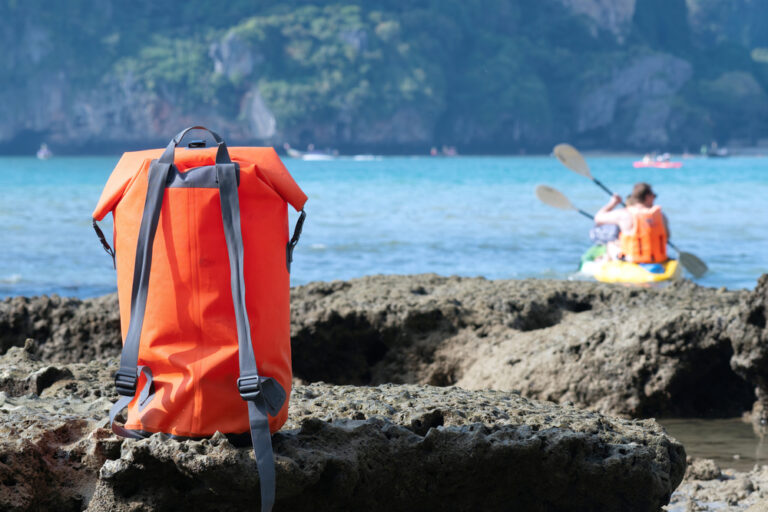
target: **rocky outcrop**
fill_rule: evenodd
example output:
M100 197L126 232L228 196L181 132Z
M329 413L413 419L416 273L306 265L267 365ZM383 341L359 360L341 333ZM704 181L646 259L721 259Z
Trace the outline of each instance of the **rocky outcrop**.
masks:
M606 31L614 35L619 42L623 42L629 34L635 9L635 0L560 0L563 5L575 14L584 15L593 23L593 29L596 33L597 29Z
M731 334L733 339L734 355L731 361L731 365L734 370L755 386L758 399L753 409L753 420L763 434L768 426L768 328L766 320L768 316L768 274L764 274L759 280L756 288L750 295L741 313L741 322L734 325Z
M728 328L738 328L741 303L748 293L708 290L685 282L659 290L637 289L582 282L498 281L422 275L409 277L379 276L344 282L314 283L293 290L293 346L295 374L303 380L361 384L392 382L456 385L466 388L516 390L524 396L563 403L572 402L591 409L637 417L658 416L732 416L748 410L755 398L750 385L729 368L733 350Z
M359 385L397 383L515 391L526 397L578 405L592 410L635 417L690 416L734 416L750 409L755 399L755 386L763 386L764 359L761 323L765 282L753 293L708 289L683 282L661 289L626 288L596 283L531 280L519 281L490 281L483 279L422 275L414 276L374 276L344 282L314 283L292 289L292 350L295 376L301 381ZM22 346L27 336L38 340L32 351L50 364L118 356L121 339L115 295L97 299L15 298L0 302L0 347Z
M579 102L578 110L577 133L584 133L611 126L612 135L608 133L608 137L620 137L636 148L663 147L669 143L668 123L672 110L672 99L691 77L693 70L691 64L680 58L665 54L652 54L639 57L615 69L610 76L588 92ZM622 129L616 130L619 124Z
M278 479L276 510L477 510L508 510L510 502L526 510L659 510L681 480L685 467L685 450L653 421L625 421L565 406L528 400L514 393L407 385L383 385L375 387L336 386L318 383L294 388L288 424L273 439ZM37 509L111 511L184 509L229 510L257 508L258 475L250 448L235 448L221 433L202 441L176 441L159 434L141 441L119 439L104 428L110 401L116 398L110 382L117 361L60 364L61 377L35 393L24 385L48 365L36 358L31 341L25 349L13 347L0 361L0 509L11 511Z
M751 471L745 472L728 469L721 470L712 459L689 459L684 482L674 491L670 504L663 509L670 511L704 510L762 512L768 511L768 466L755 466Z
M31 338L40 342L34 346L35 354L51 362L69 362L84 361L102 357L110 357L118 354L121 346L120 321L116 294L99 298L86 300L71 298L62 298L56 295L31 298L22 297L6 298L0 302L0 353L4 353L11 347L24 345L26 339Z
M768 47L768 36L765 29L765 21L768 17L768 5L763 2L756 2L749 0L686 0L688 22L697 43L703 45L727 41L731 43L742 44L748 48L763 47Z

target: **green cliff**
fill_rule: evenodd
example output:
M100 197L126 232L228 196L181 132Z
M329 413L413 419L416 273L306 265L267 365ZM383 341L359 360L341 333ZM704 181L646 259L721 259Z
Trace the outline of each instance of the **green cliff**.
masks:
M115 151L164 141L186 124L205 122L237 142L303 145L311 143L344 151L425 152L430 146L455 145L463 152L540 152L565 139L586 148L642 150L696 148L708 143L755 145L768 138L768 5L748 0L541 0L537 1L447 0L314 2L294 0L279 3L233 0L221 5L195 0L181 2L69 0L65 2L3 0L0 4L0 69L0 152L26 154L46 139L56 152Z

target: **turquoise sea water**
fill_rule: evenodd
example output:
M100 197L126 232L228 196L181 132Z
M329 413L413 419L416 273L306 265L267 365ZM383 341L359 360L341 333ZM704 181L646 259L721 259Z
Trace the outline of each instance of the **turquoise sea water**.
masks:
M308 219L294 259L292 284L321 280L346 279L376 273L404 274L430 272L492 278L544 278L567 279L573 276L581 253L588 247L589 221L577 214L548 208L533 196L536 184L548 184L564 192L576 206L594 213L609 197L590 181L565 169L554 157L389 157L368 161L348 159L313 162L285 159L286 165L310 198L307 204ZM104 253L90 225L90 214L118 157L65 157L46 160L4 157L0 159L0 296L50 294L87 297L114 291L115 277L110 258ZM698 255L712 270L698 282L709 287L753 288L759 275L768 271L768 158L688 159L681 169L633 169L631 157L587 157L594 176L624 196L636 180L651 182L670 221L674 241L681 249ZM109 239L112 224L103 222Z

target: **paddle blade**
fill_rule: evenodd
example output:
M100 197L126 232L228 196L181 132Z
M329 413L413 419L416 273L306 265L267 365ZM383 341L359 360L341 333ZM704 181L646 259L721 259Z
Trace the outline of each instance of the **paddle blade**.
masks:
M576 209L568 199L567 197L557 190L551 187L544 185L540 185L535 188L535 193L538 199L544 203L552 207L564 210L574 210Z
M703 261L693 254L685 252L678 252L678 259L684 268L695 277L698 278L702 277L708 270L707 265Z
M571 170L585 177L592 179L589 167L581 154L572 146L568 144L558 144L553 151L555 155L561 163Z

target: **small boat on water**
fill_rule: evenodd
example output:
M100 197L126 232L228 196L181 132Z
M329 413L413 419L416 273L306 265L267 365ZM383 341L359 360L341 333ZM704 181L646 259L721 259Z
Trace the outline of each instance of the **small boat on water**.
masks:
M709 158L725 158L729 156L730 156L729 152L727 148L717 148L709 151L706 155Z
M52 151L49 149L46 143L42 143L40 147L37 151L36 153L36 157L41 160L45 160L50 159L53 155Z
M319 151L314 149L314 145L310 145L306 152L301 151L291 147L287 142L283 146L288 156L292 158L296 158L308 161L326 161L335 159L338 155L338 151Z
M337 157L331 153L317 152L306 152L301 156L302 160L309 161L322 161L333 160Z
M683 166L683 162L675 161L653 161L647 162L642 160L633 162L633 168L660 168L665 169L680 168Z
M632 167L639 169L646 167L650 167L656 169L678 169L683 166L683 162L672 162L672 156L668 153L663 153L659 155L655 153L646 153L643 159L632 163Z
M678 161L672 161L670 153L665 153L658 155L653 153L649 154L646 154L641 160L633 162L633 168L656 168L669 169L682 167L683 163Z

